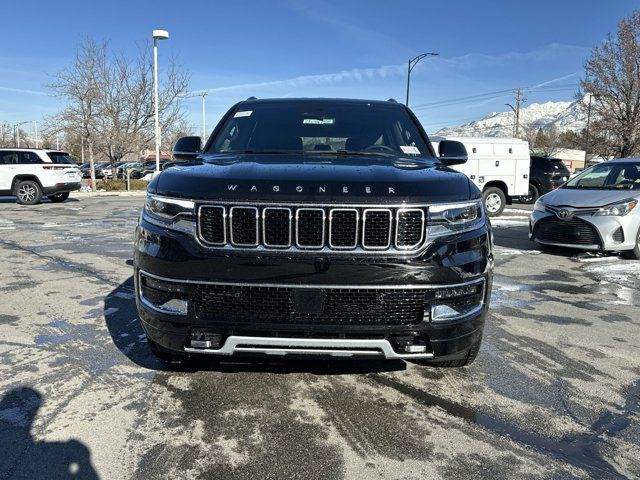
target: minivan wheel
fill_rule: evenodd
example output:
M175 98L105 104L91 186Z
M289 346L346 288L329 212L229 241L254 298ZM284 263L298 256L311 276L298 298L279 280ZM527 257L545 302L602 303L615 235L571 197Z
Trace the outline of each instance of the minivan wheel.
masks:
M42 197L42 191L38 183L32 180L25 180L19 182L16 187L15 192L16 190L17 203L25 205L33 205L37 204L41 201Z
M635 249L622 252L622 256L625 258L635 260L640 260L640 227L639 230L636 236L636 244Z
M69 192L62 192L60 193L55 194L51 195L48 195L48 198L51 202L56 203L64 202L65 200L69 198Z
M520 203L527 204L533 204L539 197L539 191L535 185L531 184L529 184L529 190L528 195L524 196L519 196L519 199Z
M506 205L506 197L503 191L496 187L489 187L483 192L483 196L485 208L486 213L490 217L496 217L500 215L503 211Z

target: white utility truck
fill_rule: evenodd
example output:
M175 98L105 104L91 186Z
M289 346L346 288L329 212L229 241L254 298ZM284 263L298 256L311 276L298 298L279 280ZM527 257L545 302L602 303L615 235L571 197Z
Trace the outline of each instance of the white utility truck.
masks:
M491 217L499 216L507 204L511 203L512 197L524 196L528 195L529 189L530 159L529 146L527 141L514 138L472 137L456 137L430 136L436 152L440 141L445 140L453 140L461 142L465 145L468 155L468 161L464 164L451 167L467 175L478 187L482 191L487 214Z

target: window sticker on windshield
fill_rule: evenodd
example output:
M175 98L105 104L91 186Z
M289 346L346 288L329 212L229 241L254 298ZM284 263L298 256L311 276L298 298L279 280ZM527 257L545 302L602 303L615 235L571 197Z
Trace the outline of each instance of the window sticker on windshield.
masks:
M234 114L234 118L243 117L247 117L251 115L252 113L252 111L250 110L248 111L239 111Z
M401 149L403 153L408 154L413 154L418 155L420 154L420 150L415 146L400 146Z
M307 118L303 119L303 124L325 125L331 125L334 123L334 119L330 118L321 119L313 118Z

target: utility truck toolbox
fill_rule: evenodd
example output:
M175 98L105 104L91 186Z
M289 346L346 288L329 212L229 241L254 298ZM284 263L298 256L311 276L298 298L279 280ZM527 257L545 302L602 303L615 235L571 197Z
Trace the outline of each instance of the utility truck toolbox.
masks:
M528 142L514 138L496 138L488 137L484 138L466 137L432 137L435 149L441 140L450 140L459 141L464 144L468 153L468 161L453 168L467 175L482 192L488 216L492 217L499 216L513 197L523 197L529 194L530 156Z
M441 140L437 154L418 121L408 108L393 101L313 99L251 99L232 106L203 147L199 137L183 137L174 146L174 157L191 162L165 170L152 180L136 233L134 263L138 311L152 352L165 360L194 355L328 356L405 359L437 366L463 366L472 362L478 353L491 289L493 263L490 225L486 218L480 190L464 175L449 167L467 161L464 144Z

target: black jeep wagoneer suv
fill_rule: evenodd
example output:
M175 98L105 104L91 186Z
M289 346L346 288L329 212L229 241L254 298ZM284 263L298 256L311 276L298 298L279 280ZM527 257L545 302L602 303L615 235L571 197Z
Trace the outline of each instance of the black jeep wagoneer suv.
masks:
M435 366L463 366L472 363L478 352L491 289L493 256L490 226L483 211L480 191L462 174L447 167L467 160L463 144L451 141L440 142L437 155L413 112L397 102L323 99L281 99L259 100L252 98L232 106L202 148L199 137L184 137L175 144L174 157L193 161L164 171L152 180L137 231L135 246L135 278L138 310L153 353L166 360L185 355L308 355L377 357L412 360Z

